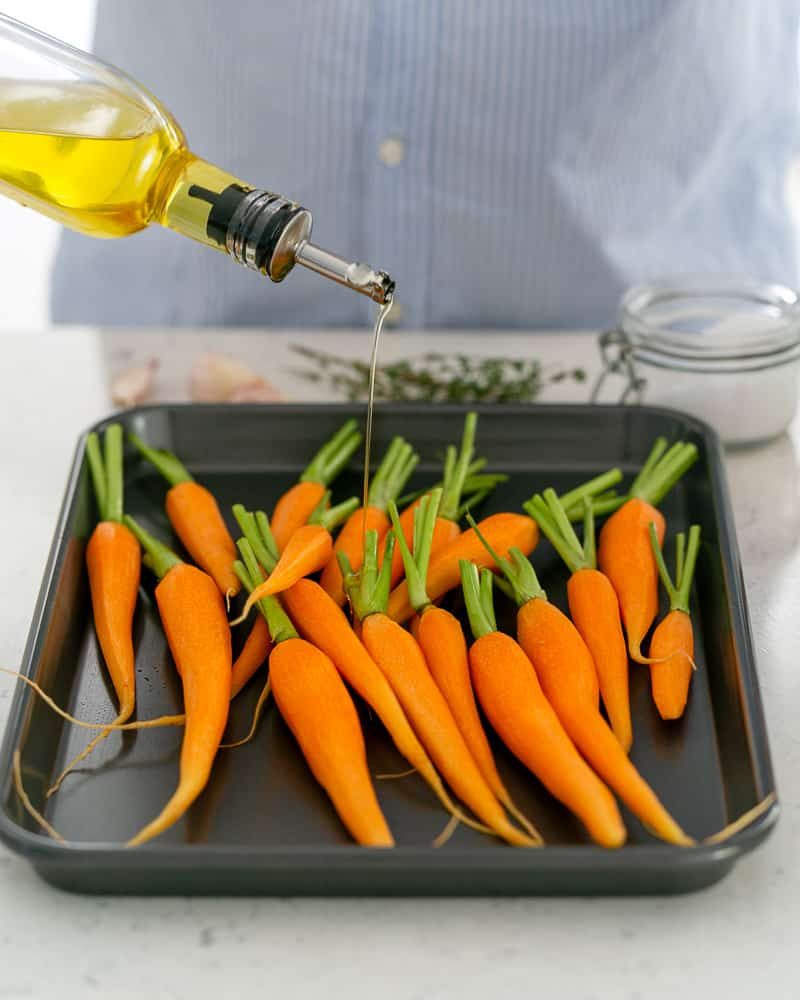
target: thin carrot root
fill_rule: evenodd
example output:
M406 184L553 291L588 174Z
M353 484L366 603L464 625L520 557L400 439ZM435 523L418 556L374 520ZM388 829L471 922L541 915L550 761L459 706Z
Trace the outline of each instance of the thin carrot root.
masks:
M120 724L114 723L88 723L73 716L64 710L43 690L39 684L19 672L4 668L0 668L0 672L20 680L35 692L47 706L59 716L77 727L94 731L106 730L113 731L131 731L168 726L179 726L185 723L185 714L165 715L154 719Z
M417 773L417 769L413 767L400 773L391 773L377 774L374 776L376 780L393 780L407 777Z
M735 820L716 833L704 839L702 843L706 845L712 845L724 843L736 834L750 825L773 806L777 801L777 796L775 792L771 792L762 800Z
M255 734L271 690L270 680L268 676L255 707L251 728L245 737L237 741L230 743L220 743L220 749L232 749L242 746L251 741Z
M20 751L16 749L13 755L13 778L15 790L23 806L28 813L42 828L51 838L61 843L66 843L65 838L58 833L55 829L33 805L25 790L22 780L20 757Z
M79 763L88 758L100 743L104 741L113 730L108 726L95 736L81 752L72 759L47 791L45 797L49 798L58 790L65 779ZM124 724L129 719L134 707L132 700L129 705L120 711L112 725Z
M511 817L517 821L526 831L535 842L537 846L543 846L545 842L541 834L534 825L522 811L521 811L510 798L506 800L501 798L502 803Z
M450 840L459 824L459 819L457 815L451 816L443 830L432 842L432 846L437 849L442 847Z

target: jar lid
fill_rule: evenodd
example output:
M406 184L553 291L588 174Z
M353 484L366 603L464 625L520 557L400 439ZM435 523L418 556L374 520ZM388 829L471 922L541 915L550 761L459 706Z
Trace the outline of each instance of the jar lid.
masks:
M758 282L749 278L706 275L655 281L631 287L620 301L620 326L639 357L654 364L697 370L749 370L782 364L800 356L800 303L795 292L781 285Z

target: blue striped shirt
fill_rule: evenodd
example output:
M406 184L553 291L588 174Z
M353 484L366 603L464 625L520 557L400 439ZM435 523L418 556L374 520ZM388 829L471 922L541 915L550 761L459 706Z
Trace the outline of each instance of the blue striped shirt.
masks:
M609 322L623 288L645 278L687 272L738 272L796 284L795 236L785 199L786 175L798 138L798 0L469 0L305 0L298 2L192 0L100 0L95 45L98 54L136 76L169 107L183 127L194 151L249 182L290 196L314 212L314 240L337 253L385 269L395 277L406 326L523 328L596 326ZM199 245L154 227L125 240L106 242L65 232L54 269L53 316L58 321L128 324L360 326L373 314L369 301L298 268L278 287Z

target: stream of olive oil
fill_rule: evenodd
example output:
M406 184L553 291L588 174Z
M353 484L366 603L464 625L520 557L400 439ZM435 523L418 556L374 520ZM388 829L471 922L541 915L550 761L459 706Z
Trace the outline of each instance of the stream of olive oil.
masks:
M385 320L392 307L393 298L389 297L386 302L378 306L374 327L370 360L370 370L368 390L364 453L363 499L362 504L365 512L368 505L370 478L370 467L372 446L374 401L377 366L381 334ZM367 518L363 516L363 525L364 543L366 543L366 530Z

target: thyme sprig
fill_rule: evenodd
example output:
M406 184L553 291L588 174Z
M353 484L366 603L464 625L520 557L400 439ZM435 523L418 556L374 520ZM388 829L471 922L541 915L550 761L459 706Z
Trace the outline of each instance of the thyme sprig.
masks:
M376 375L376 401L417 401L451 403L517 403L534 401L546 386L570 379L577 382L585 382L586 374L582 368L564 368L560 366L544 366L536 359L492 357L476 357L460 353L448 354L430 352L412 360L404 359L379 366ZM303 345L292 345L291 349L311 364L309 368L293 370L295 375L312 383L323 384L343 394L350 403L366 400L369 378L369 365L365 361L347 358Z

